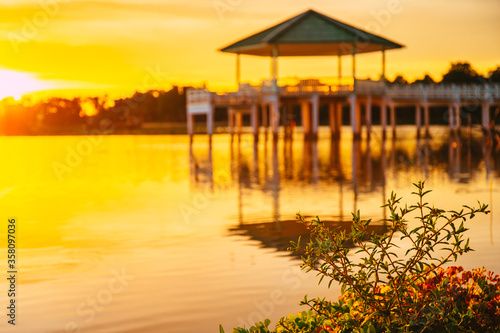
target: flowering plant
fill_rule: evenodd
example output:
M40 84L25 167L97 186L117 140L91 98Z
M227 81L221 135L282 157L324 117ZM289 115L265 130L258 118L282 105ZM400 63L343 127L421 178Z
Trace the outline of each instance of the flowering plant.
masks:
M318 217L308 223L299 213L296 218L311 231L311 239L305 247L300 247L300 238L289 250L302 252L302 268L308 271L315 270L320 277L320 284L326 277L329 286L335 281L341 284L342 294L336 303L322 299L305 297L301 304L309 306L309 310L283 318L277 323L274 332L419 332L496 332L500 330L500 290L499 277L484 269L477 269L469 272L454 266L443 269L444 265L452 261L456 261L457 257L472 250L469 246L469 239L464 238L465 229L464 222L479 213L488 213L487 206L480 203L477 208L465 206L459 211L445 211L429 205L423 198L431 191L424 191L424 181L414 184L418 198L416 205L400 207L400 200L393 192L386 205L390 212L388 232L382 235L367 231L371 220L361 220L359 213L353 214L352 230L347 233L339 229L329 230ZM258 332L269 332L269 320L248 329L234 328L235 333ZM403 243L411 244L406 252L397 254L399 247L395 240L398 236ZM416 228L409 230L406 218L413 214L418 223ZM354 244L356 251L353 257L350 244Z

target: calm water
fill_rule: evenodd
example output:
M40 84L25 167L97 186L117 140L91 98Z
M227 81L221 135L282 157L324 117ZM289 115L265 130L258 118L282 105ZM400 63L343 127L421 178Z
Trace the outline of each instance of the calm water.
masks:
M346 127L341 143L331 143L326 132L321 132L318 144L305 142L298 133L291 142L261 139L256 146L249 134L233 140L225 134L215 136L210 150L206 137L198 136L191 147L187 136L113 136L88 138L80 137L0 137L1 174L0 183L0 236L5 247L7 217L16 217L18 221L18 324L14 330L7 325L4 312L0 324L2 332L215 332L221 322L228 332L234 326L248 324L268 316L273 320L302 308L298 304L304 295L337 297L338 287L317 286L317 278L298 269L299 260L285 251L289 240L297 238L304 231L293 222L298 211L307 216L319 216L333 224L349 220L351 211L360 209L364 216L379 219L388 214L380 207L393 189L411 203L411 183L426 178L428 187L434 189L427 201L451 209L462 203L475 203L477 199L492 206L493 214L478 217L470 225L471 246L477 251L460 259L460 264L469 269L482 266L500 273L500 152L483 144L479 134L457 140L449 137L445 129L433 128L431 140L416 140L413 127L402 127L396 140L383 143L376 131L369 142L353 142ZM7 304L6 283L2 277L0 301L4 310ZM2 256L1 270L6 274L6 258Z

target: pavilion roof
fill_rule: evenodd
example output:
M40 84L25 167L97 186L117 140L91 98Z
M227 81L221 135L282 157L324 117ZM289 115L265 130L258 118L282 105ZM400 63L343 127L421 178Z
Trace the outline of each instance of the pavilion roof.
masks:
M225 52L261 56L272 56L274 47L277 47L279 56L308 56L331 55L343 55L352 54L354 46L356 54L400 48L405 46L344 23L312 10L309 10L292 18L221 49L220 51Z

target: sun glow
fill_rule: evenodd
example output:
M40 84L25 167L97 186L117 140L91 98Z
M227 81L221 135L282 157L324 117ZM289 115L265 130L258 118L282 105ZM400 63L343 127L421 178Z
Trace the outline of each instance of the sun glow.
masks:
M20 100L23 95L51 88L48 84L38 79L33 74L8 70L0 69L0 99L7 97L12 97L16 99L16 100Z

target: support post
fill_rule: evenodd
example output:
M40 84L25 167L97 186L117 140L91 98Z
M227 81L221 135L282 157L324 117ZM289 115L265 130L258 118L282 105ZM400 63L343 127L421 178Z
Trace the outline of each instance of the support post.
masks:
M337 124L336 126L337 118L335 112L335 103L331 102L328 104L329 110L329 121L331 136L332 139L336 139L337 133Z
M252 131L255 137L255 139L258 139L259 130L258 119L258 109L257 104L253 104L250 111L251 113L251 121Z
M448 107L449 118L450 130L453 131L457 131L459 127L459 109L457 105L455 104L449 104Z
M319 123L319 96L316 92L311 99L312 113L312 137L313 139L317 139Z
M366 101L366 105L365 116L366 126L367 138L369 139L371 134L372 116L372 97L370 96L368 96Z
M383 138L384 139L386 138L387 122L387 100L385 97L382 99L380 115L381 119L382 132Z
M214 125L214 107L215 106L211 105L208 113L207 114L207 134L211 137L213 133Z
M490 108L490 104L486 102L483 102L481 106L482 108L482 124L483 130L487 133L491 132L490 131L490 111L489 113Z
M336 113L337 119L336 123L337 127L337 138L340 139L341 137L342 128L343 118L343 104L339 102L336 106L336 110L337 114Z
M350 117L353 134L353 138L356 139L360 139L361 137L361 132L360 111L359 104L356 97L355 93L353 93L349 96L350 110Z
M448 104L448 120L450 128L450 130L453 130L453 125L454 117L452 104Z
M430 126L429 111L429 107L427 103L426 102L423 106L424 110L424 117L425 135L426 137L430 137Z
M278 96L275 101L273 101L270 105L270 117L272 130L273 134L276 138L278 134L280 118L279 101Z
M301 104L301 109L302 125L304 133L304 135L307 139L311 134L311 118L310 105L308 101L302 101Z
M420 138L421 124L421 106L418 104L416 104L415 109L415 119L417 130L417 138Z
M242 120L243 116L241 110L235 113L236 119L236 121L237 133L240 134L242 133Z
M392 102L389 106L390 108L390 120L392 128L393 138L397 137L396 136L396 117L395 106Z
M191 137L194 133L194 118L193 120L194 115L189 113L187 115L187 127L188 133Z
M268 114L269 116L268 110L268 106L267 104L263 104L261 105L262 117L262 124L264 128L265 132L267 132L267 130L269 123L269 119Z
M229 132L232 136L234 133L234 109L232 108L228 108L228 122Z

